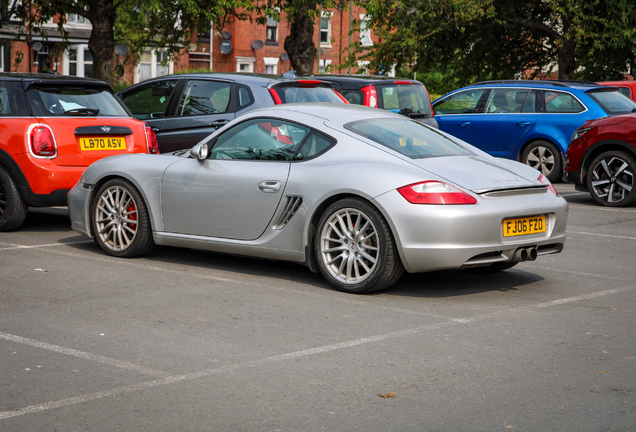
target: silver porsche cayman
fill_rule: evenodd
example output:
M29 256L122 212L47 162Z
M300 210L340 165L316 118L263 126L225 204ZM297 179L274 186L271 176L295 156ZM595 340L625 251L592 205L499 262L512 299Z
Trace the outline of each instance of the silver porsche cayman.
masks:
M484 273L505 270L522 261L531 261L540 256L562 252L565 240L568 204L537 170L517 162L495 158L451 136L394 113L353 105L333 104L289 104L252 111L227 124L189 150L163 155L125 155L106 158L91 165L67 196L73 230L95 239L105 252L118 258L145 255L157 244L303 263L313 271L319 272L340 291L364 293L385 289L394 284L405 270L412 273L458 268Z

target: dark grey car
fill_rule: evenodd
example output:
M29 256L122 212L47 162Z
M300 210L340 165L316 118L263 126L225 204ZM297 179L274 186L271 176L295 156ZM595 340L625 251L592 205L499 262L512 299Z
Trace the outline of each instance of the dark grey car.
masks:
M148 123L155 131L161 153L190 148L215 130L241 114L258 108L285 103L314 102L327 102L346 103L340 94L334 91L331 84L313 79L292 79L277 75L263 75L240 73L195 73L164 76L144 81L123 90L117 94L135 117Z
M438 124L434 117L430 97L426 88L421 82L414 80L384 76L324 74L326 75L314 75L313 78L331 83L336 91L342 94L349 103L379 108L405 115L421 123L437 128Z

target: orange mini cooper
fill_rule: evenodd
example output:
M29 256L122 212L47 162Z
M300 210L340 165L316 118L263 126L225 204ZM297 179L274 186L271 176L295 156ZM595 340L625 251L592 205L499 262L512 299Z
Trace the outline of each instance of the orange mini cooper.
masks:
M42 74L1 73L0 78L0 231L9 231L17 228L23 223L29 206L40 207L66 205L68 191L76 184L84 170L93 162L111 155L135 153L159 154L156 137L152 129L143 122L133 119L129 111L114 94L110 86L103 82L90 79Z

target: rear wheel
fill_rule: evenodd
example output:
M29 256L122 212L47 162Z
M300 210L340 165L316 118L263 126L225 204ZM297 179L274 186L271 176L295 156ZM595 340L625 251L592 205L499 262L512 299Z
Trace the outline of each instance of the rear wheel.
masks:
M383 290L394 284L402 274L404 269L399 258L394 240L386 221L376 209L361 199L355 198L348 198L336 202L325 211L319 223L315 243L318 265L324 277L340 291L359 294Z
M562 175L562 158L560 150L553 144L544 140L539 140L530 144L523 152L522 159L523 163L536 169L542 173L549 181L553 183L561 179Z
M140 193L129 181L122 179L114 179L105 183L98 191L92 206L92 215L91 220L92 228L97 244L110 255L121 257L131 257L144 255L150 251L154 246L147 208Z
M635 186L636 162L632 156L626 153L619 151L608 151L595 158L590 165L590 169L587 175L587 186L594 200L603 206L618 207L630 206L636 202L636 190Z
M0 166L0 231L10 231L16 229L21 226L25 219L27 214L28 206L20 194L17 184L9 173L4 167Z

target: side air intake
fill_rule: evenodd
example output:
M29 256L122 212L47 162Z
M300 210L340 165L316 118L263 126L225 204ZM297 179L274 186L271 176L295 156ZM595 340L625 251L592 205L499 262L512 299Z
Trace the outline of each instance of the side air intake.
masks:
M291 219L297 211L301 205L303 201L302 197L298 196L286 196L284 204L282 206L283 210L279 214L273 226L273 228L278 230L283 228Z

